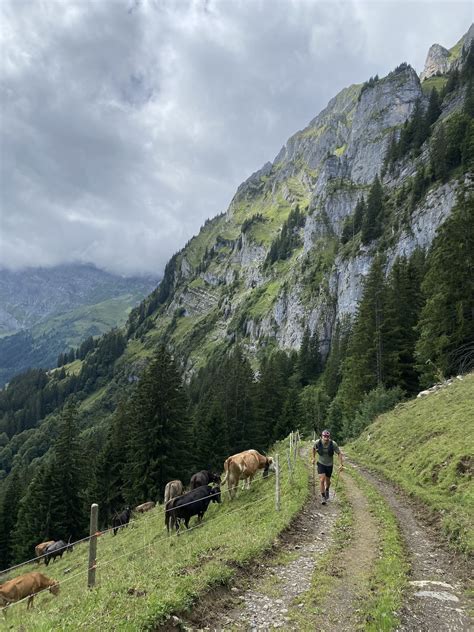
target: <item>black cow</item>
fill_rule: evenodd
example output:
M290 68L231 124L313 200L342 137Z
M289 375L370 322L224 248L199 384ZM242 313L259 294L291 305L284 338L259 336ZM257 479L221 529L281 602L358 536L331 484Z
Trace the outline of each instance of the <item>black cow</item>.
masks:
M70 542L70 537L68 543L67 543L62 540L57 541L47 547L45 551L44 556L45 565L48 566L50 561L56 559L56 557L62 558L63 553L66 551L70 552L73 550L73 546Z
M115 514L112 520L113 534L115 536L119 528L126 526L129 523L132 511L128 505L122 512Z
M187 528L189 528L189 522L191 518L196 515L201 521L211 501L221 503L221 491L219 487L212 487L207 485L199 487L180 496L172 499L166 504L166 510L170 515L172 524L174 523L178 532L182 520Z
M220 484L220 476L214 473L209 470L203 470L194 474L193 474L190 480L190 490L193 490L202 486L206 486L212 483Z

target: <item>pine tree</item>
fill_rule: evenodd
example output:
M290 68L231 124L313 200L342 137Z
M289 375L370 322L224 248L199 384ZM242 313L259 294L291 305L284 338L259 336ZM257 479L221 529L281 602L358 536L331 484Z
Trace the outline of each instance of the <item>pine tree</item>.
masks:
M416 250L408 261L404 258L400 258L395 261L386 284L383 333L384 341L384 371L385 375L384 384L387 388L400 387L404 393L411 395L419 392L419 377L415 364L415 347L417 338L416 327L423 302L421 287L424 271L424 253L420 250Z
M439 180L444 183L447 179L449 171L447 161L447 152L446 147L447 143L444 125L441 124L431 145L431 170L436 180Z
M188 458L192 439L190 422L187 416L187 401L175 362L165 347L161 346L142 375L136 391L130 401L131 426L127 470L127 500L133 504L149 500L162 499L165 485L170 480L175 478L186 479L189 475Z
M50 473L50 464L46 462L39 465L33 478L20 501L16 523L11 540L11 544L13 551L13 561L17 563L34 558L34 547L41 542L51 539L60 539L63 535L56 534L51 523L51 500L50 485L52 481Z
M378 176L376 176L369 193L366 212L362 228L362 240L364 244L367 244L380 236L383 228L383 216L384 212L383 203L383 190Z
M301 425L301 429L310 434L314 429L318 435L326 425L326 420L330 399L324 388L316 385L310 385L303 389L299 394L299 420Z
M263 359L260 370L260 378L256 386L255 409L256 421L256 425L259 435L259 443L264 451L269 447L274 431L274 427L283 407L287 394L289 379L292 372L292 364L287 354L283 351L274 351Z
M286 399L274 429L273 439L276 441L283 439L288 436L291 431L296 430L298 423L299 412L298 389L294 388L289 388Z
M248 444L252 444L259 438L254 407L254 394L255 390L254 377L249 361L244 355L240 346L237 346L224 362L222 369L222 386L220 390L229 436L230 453L237 453L248 448Z
M123 401L119 403L111 422L111 426L105 445L98 458L95 474L95 483L90 491L92 501L99 504L99 518L102 526L107 526L114 512L121 510L126 502L124 491L126 480L125 470L126 466L125 459L130 438L130 429L129 422L131 415L127 402Z
M428 128L435 123L438 119L441 112L440 100L438 92L435 87L431 90L429 102L425 117L426 123Z
M358 201L355 208L354 215L354 219L353 224L354 234L357 234L362 228L363 223L366 212L366 206L365 201L362 196Z
M343 360L346 356L351 327L350 319L346 318L337 322L331 337L331 344L324 371L323 380L324 390L331 401L336 396L342 377L342 364Z
M87 524L87 515L85 509L83 493L85 482L86 463L79 436L77 421L77 410L72 402L64 408L58 426L58 435L54 447L54 456L51 461L48 473L50 480L49 492L51 496L51 502L49 507L51 526L59 539L67 540L70 536L73 540L83 537Z
M308 328L305 328L303 336L298 361L298 367L301 384L306 386L317 378L321 372L321 358L319 348L319 341L316 331L311 336Z
M384 369L383 328L385 292L384 275L384 259L378 255L374 260L371 270L364 285L363 295L358 307L356 318L351 335L347 354L342 367L342 380L337 395L345 417L351 418L356 407L365 393L384 381Z
M417 346L417 354L425 385L438 378L440 374L448 376L459 371L465 371L473 365L474 350L472 344L474 337L474 196L462 194L448 219L441 225L433 242L427 260L427 271L422 287L426 299L419 319L418 330L420 335Z
M223 464L230 453L228 435L223 408L220 402L215 397L210 400L203 400L197 408L194 423L194 428L195 436L194 443L197 459L195 470L208 469L220 473L223 469ZM259 445L257 449L262 449Z
M2 500L0 504L0 569L4 569L8 567L14 558L13 545L13 530L17 519L19 508L19 502L23 492L22 483L19 474L18 469L14 469L8 478Z

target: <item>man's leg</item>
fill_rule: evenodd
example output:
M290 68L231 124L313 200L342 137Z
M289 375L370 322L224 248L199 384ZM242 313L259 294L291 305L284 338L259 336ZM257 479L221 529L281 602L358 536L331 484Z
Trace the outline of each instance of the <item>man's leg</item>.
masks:
M321 500L322 504L326 504L325 489L325 482L326 476L324 473L320 473L322 474L319 474L320 484Z
M325 494L327 501L329 498L329 490L331 482L331 478L330 476L326 476L326 481Z

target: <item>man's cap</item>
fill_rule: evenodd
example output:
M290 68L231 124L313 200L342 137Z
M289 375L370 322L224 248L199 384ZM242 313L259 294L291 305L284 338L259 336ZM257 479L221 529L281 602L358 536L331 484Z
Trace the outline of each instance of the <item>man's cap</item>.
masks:
M331 433L330 432L328 429L324 429L326 430L323 430L321 434L323 435L321 436L330 436Z

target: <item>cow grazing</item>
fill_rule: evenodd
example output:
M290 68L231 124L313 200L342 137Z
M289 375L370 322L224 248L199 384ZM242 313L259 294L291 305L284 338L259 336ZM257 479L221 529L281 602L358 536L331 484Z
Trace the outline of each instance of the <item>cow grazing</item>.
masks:
M227 459L224 464L225 477L223 483L227 482L229 495L231 500L235 497L240 478L244 480L244 485L249 489L253 478L258 470L262 468L264 477L268 476L268 471L275 471L275 467L272 458L261 455L258 451L251 449L232 456Z
M184 491L183 483L179 480L172 480L166 484L164 494L164 502L165 504L174 497L182 495Z
M191 517L196 516L201 521L211 501L221 503L221 492L219 487L212 487L208 485L199 487L169 501L165 507L166 514L168 512L178 532L182 520L188 529Z
M49 578L43 574L38 572L30 572L8 581L0 585L0 602L3 607L28 597L27 610L31 607L33 602L34 596L38 593L44 590L49 589L52 594L57 595L59 592L59 582Z
M144 513L149 511L155 507L155 502L151 501L138 505L134 510L138 513Z
M121 512L114 515L112 522L113 532L114 537L119 529L125 526L129 523L132 511L128 505L126 509Z
M52 558L53 562L57 557L62 558L63 553L66 551L70 552L73 550L73 546L70 542L70 537L68 543L67 543L62 540L57 541L47 547L44 553L44 559L47 567Z
M52 545L55 541L54 540L50 540L39 544L35 546L35 553L37 560L38 565L41 561L41 559L45 552L48 546Z
M220 476L214 473L209 470L202 470L194 474L193 474L190 480L190 490L192 490L202 486L208 485L212 483L220 484Z

